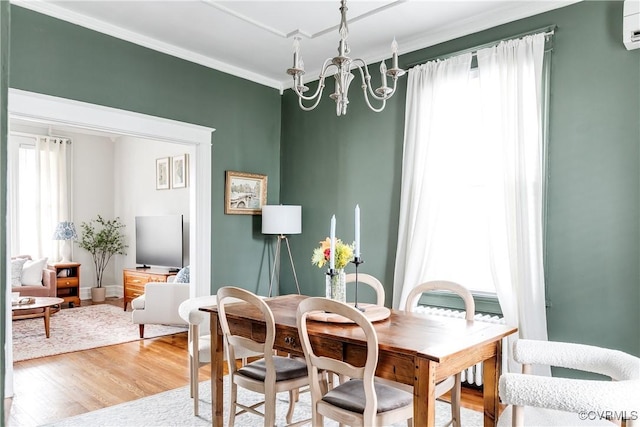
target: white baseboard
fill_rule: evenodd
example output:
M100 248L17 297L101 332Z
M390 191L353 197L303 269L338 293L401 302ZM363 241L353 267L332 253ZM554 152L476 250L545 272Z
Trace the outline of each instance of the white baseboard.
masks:
M110 297L123 298L124 292L122 285L105 285L106 291L106 297ZM91 300L91 288L87 287L80 287L80 300Z

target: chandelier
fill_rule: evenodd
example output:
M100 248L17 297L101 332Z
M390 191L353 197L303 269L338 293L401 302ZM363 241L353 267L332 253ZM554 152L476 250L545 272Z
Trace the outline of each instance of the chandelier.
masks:
M388 70L384 61L380 63L381 86L374 90L371 84L371 79L366 62L360 58L352 59L347 56L350 52L347 42L348 32L346 15L347 9L345 0L341 0L341 20L339 28L340 40L338 47L338 56L326 59L322 68L317 89L313 95L309 96L303 94L310 89L303 84L304 64L300 54L300 37L294 37L293 67L288 69L286 73L293 77L293 89L299 98L299 107L305 111L310 111L316 108L322 96L325 85L325 79L330 71L335 68L335 92L328 96L335 100L337 116L346 115L348 103L348 92L350 84L355 77L351 70L357 68L360 73L362 82L361 86L367 106L374 112L379 112L383 110L388 99L395 93L397 79L406 72L398 67L398 46L395 37L391 45L392 55L392 67ZM377 109L371 104L370 97L382 103ZM392 77L392 87L387 86L387 76ZM305 106L303 101L312 101L311 105Z

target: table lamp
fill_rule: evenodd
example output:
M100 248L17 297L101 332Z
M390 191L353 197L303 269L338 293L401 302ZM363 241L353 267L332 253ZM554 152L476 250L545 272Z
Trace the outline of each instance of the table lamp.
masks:
M67 263L71 262L71 240L77 240L78 237L74 223L69 221L61 221L57 225L52 238L54 240L63 240L62 253L62 263Z
M278 295L279 293L280 260L282 241L284 240L286 244L297 289L299 295L300 290L288 239L286 235L295 234L300 234L302 229L301 220L301 206L297 205L264 205L262 208L262 234L273 234L277 235L277 241L274 264L269 287L269 297L272 296L273 285L276 271L278 271Z

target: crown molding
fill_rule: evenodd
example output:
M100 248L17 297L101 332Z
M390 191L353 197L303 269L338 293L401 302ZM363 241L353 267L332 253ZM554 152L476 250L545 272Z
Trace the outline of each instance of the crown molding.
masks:
M43 0L11 0L12 4L22 7L96 31L163 53L176 57L275 89L281 93L292 86L292 80L286 77L281 80L267 77L261 74L220 61L206 56L114 25L103 21L70 11ZM525 2L513 1L505 2L505 7L500 10L477 15L472 18L454 23L435 31L429 31L400 42L400 55L419 50L517 20L574 4L585 0L529 1ZM267 28L252 20L210 0L205 0L204 3L223 11L280 36L290 36L271 28ZM389 53L382 49L377 53L361 57L369 64L389 58ZM385 9L402 4L405 0L398 0L350 21L359 20ZM307 71L306 76L318 76L320 68ZM321 34L305 35L312 38ZM334 28L321 31L322 34ZM316 77L307 81L316 81Z
M506 7L498 12L494 11L478 15L464 21L460 21L436 31L427 31L408 40L402 40L398 53L402 55L485 30L514 21L578 3L585 0L564 0L562 1L539 1L522 3L516 2L507 2L513 7ZM368 65L390 58L389 52L381 48L380 52L362 58ZM293 79L289 78L280 82L284 90L291 89L293 85ZM308 69L305 76L319 76L320 68L312 70ZM306 80L308 82L318 81L318 77L313 77Z
M269 87L282 91L283 87L280 81L268 78L260 74L216 60L201 54L181 48L171 44L162 42L152 38L91 17L73 12L42 0L11 0L12 4L68 22L142 46L160 52L238 77Z

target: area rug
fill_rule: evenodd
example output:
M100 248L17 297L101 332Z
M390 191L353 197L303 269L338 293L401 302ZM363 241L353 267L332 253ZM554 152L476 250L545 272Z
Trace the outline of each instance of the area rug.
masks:
M16 320L12 322L13 346L13 354L14 362L116 344L139 340L139 326L131 322L131 312L125 312L122 308L108 304L101 304L67 309L63 309L51 316L50 323L50 339L45 337L44 323L43 318ZM187 330L186 326L180 327L149 324L145 326L144 337L150 338L183 332Z
M133 401L106 408L69 418L46 425L50 427L101 426L133 427L146 426L206 426L212 424L210 381L202 381L200 385L200 414L197 418L193 414L193 403L189 395L189 387L187 386ZM295 406L293 422L310 418L311 414L309 393L303 393ZM461 426L472 427L483 425L482 413L461 407ZM288 408L288 393L281 393L277 395L276 426L282 426L286 424L285 416ZM451 412L449 404L436 401L436 426L445 426L449 420ZM244 414L236 417L235 425L244 427L263 426L264 422L262 418L252 414ZM238 401L255 403L261 401L261 395L238 387ZM227 376L225 376L225 399L224 422L227 426L228 409L227 398L228 385ZM326 418L324 426L336 427L338 424ZM396 427L406 427L406 421L392 425Z

